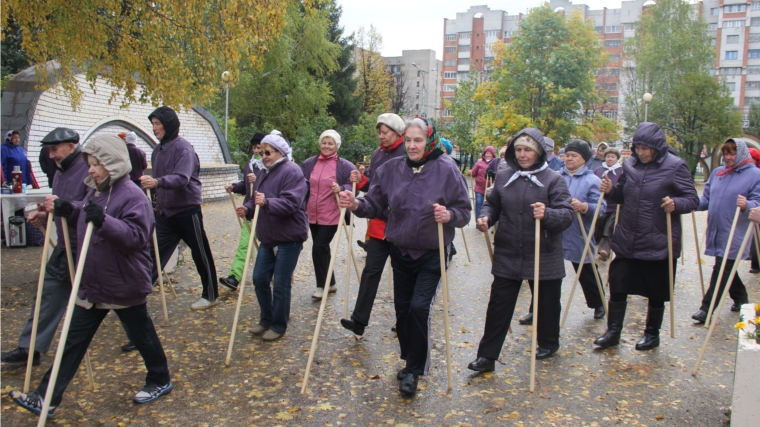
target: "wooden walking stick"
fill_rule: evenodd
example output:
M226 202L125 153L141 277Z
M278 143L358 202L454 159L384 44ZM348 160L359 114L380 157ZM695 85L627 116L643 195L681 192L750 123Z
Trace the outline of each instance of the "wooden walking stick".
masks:
M466 251L466 253L468 258L468 262L472 262L470 256L466 239L465 233L463 228L460 228L461 233L464 244Z
M755 246L756 255L760 260L760 239L758 236L760 229L760 225L754 224L750 226L754 226L756 229L754 233L754 240Z
M672 222L671 213L666 213L666 224L668 236L667 246L668 244L668 266L669 282L670 304L670 328L671 338L675 338L674 308L674 260L672 236ZM665 200L670 199L667 196Z
M539 287L539 273L540 251L540 219L535 219L535 240L534 263L534 276L533 313L532 333L531 354L530 392L535 392L535 387L536 354L537 344L537 321L539 314L538 309Z
M593 234L589 234L588 238L585 240L584 249L582 253L581 260L575 279L574 279L566 306L561 323L561 328L565 327L567 317L574 293L578 283L585 264L583 262L585 259L590 247L590 240L593 236ZM590 226L590 230L594 230L600 209L599 208L604 201L605 193L601 192ZM593 257L592 259L592 265L594 262Z
M451 391L453 389L450 347L448 305L449 301L448 296L448 280L445 261L446 255L444 249L443 223L438 222L438 229L439 250L440 260L443 299L444 317L445 340L446 350L446 359L448 382L448 390Z
M66 217L61 217L61 223L64 240L64 244L67 257L67 261L71 283L73 283L75 279L75 275L72 252L71 248L68 225L68 221ZM85 354L84 358L86 370L90 383L92 392L96 390L90 358L88 349Z
M160 291L165 324L169 324L168 310L167 309L162 272L162 268L160 258L158 242L157 237L156 227L154 225L153 234L153 241L156 264L159 287ZM145 189L146 196L148 197L149 201L151 200L150 191L149 189Z
M680 235L681 251L681 256L680 258L682 267L683 266L685 266L685 251L682 249L686 246L684 246L684 235L683 228L682 226L682 231ZM682 218L682 214L681 217L681 224L683 224Z
M166 268L162 270L164 276L165 282L168 286L169 290L172 292L174 299L177 299L177 295L173 287L172 282L167 273Z
M710 325L709 329L702 346L696 363L692 373L695 377L698 370L709 342L712 334L717 323L717 316ZM718 316L720 312L727 296L729 292L729 284L733 281L740 263L737 260L732 267L727 284L722 293L720 299L717 309ZM752 235L756 227L748 226L738 253L741 254L745 251L746 246Z
M691 214L694 234L696 250L697 259L697 263L699 272L702 295L704 298L705 292L703 273L701 259L701 253L698 240L699 238L694 211L692 211Z
M307 386L311 367L316 350L320 331L327 299L328 299L325 291L323 294L318 315L316 326L313 337L303 381L301 393L304 394ZM345 208L340 208L340 223L338 229L338 234L331 249L331 257L326 277L328 278L325 285L326 289L328 286L329 278L333 276L335 261L339 247L341 230L344 223Z
M602 286L600 276L598 272L595 260L592 257L591 261L591 265L598 287L599 295L602 301L603 307L606 314L608 309L604 295L603 287ZM585 240L591 241L589 240L580 213L576 212L577 217L584 241ZM581 263L585 263L585 258L581 260Z
M348 318L349 303L350 293L350 264L346 261L346 271L345 292L344 309L343 318L346 319ZM347 234L348 238L347 251L348 256L353 259L353 250L352 246L353 230L353 219L354 215L350 213L349 224ZM356 182L352 182L352 195L356 195ZM362 278L357 274L358 281Z
M38 287L36 296L35 307L33 314L31 337L28 350L28 357L23 393L28 394L31 378L33 359L35 348L40 308L42 296L44 280L48 258L47 256L50 246L50 232L53 222L53 214L51 211L48 215L47 224L40 269L38 281Z
M243 223L240 218L237 214L237 207L234 196L231 192L227 192L230 198L231 203L232 203L235 214L235 218L236 217L238 222L241 229L243 228ZM248 230L250 234L250 227Z
M239 292L231 334L225 365L230 366L231 358L233 348L239 316L243 298L245 286L249 265L248 261L251 256L253 245L253 240L256 228L258 217L260 210L260 205L256 204L254 210L252 225L252 231L249 235L249 240L245 258L243 275L239 287Z
M74 281L72 284L72 288L59 341L46 392L43 406L38 423L38 427L43 427L46 421L57 379L65 346L67 339L79 289L81 282L84 267L94 226L92 222L88 222L84 238L81 244L81 252L79 258Z
M618 204L616 208L616 215L613 228L613 235L616 228L620 214L620 204ZM605 286L609 286L609 282L610 278L609 273L611 266L611 262L609 267L608 265L608 276L606 279ZM614 252L610 254L610 261L612 260L612 256Z
M711 320L712 314L715 304L717 291L720 287L730 251L731 246L740 213L740 208L737 206L728 238L722 262L719 271L717 285L713 291L710 304L705 323L705 327L708 328ZM730 287L730 282L726 282L726 287Z

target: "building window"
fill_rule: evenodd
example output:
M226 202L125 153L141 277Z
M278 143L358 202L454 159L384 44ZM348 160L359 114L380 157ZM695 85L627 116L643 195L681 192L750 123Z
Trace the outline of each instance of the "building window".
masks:
M747 67L746 72L747 75L754 74L760 74L760 67Z
M616 25L618 26L606 26L605 31L605 33L609 33L607 34L614 33L618 33L622 32L622 26Z
M460 45L459 48L459 52L470 52L470 46L468 45Z
M710 15L713 16L718 16L719 14L719 8L715 7L717 8L711 8L710 11Z
M751 33L749 36L749 42L760 42L760 33Z
M736 83L734 82L726 82L726 86L728 90L733 91L734 91L736 87ZM749 87L749 84L748 85Z
M745 20L726 20L728 21L723 21L723 28L743 28L745 25Z
M718 24L716 23L709 23L708 29L710 30L708 31L716 31L718 27Z
M746 10L746 4L739 4L735 5L725 5L724 8L724 13L734 13L745 12Z
M459 39L461 40L466 39L470 39L471 35L471 32L462 32L464 33L459 33Z
M722 67L724 68L720 68L720 75L741 75L742 73L742 68L740 67Z
M609 119L616 120L617 118L617 111L613 110L607 110L609 111L604 111L602 112L603 116Z
M760 10L760 1L753 1L751 7L752 10Z
M444 92L454 92L457 86L456 84L444 84L443 89Z
M737 35L728 35L727 38L726 43L729 44L735 44L739 43L739 36Z
M619 76L620 74L620 69L618 68L608 68L606 69L602 69L600 75L605 76Z
M748 52L748 58L751 59L756 58L760 58L760 49L749 49Z
M444 66L456 66L456 59L445 59L444 62Z
M620 62L621 56L618 54L613 54L608 56L608 61L611 62Z
M510 38L518 32L516 31L504 31L504 38Z
M469 73L465 72L460 72L457 77L458 81L460 81L467 80L469 76Z
M470 62L469 58L460 58L458 61L458 65L460 66L465 65L469 65L470 63Z
M446 34L445 42L446 41L456 41L456 34Z
M450 117L451 115L449 110L448 109L444 109L442 114L444 118L445 117Z
M455 72L444 72L444 79L456 79L457 77L457 73Z
M748 81L747 83L746 81L745 89L760 89L760 81Z
M416 83L416 86L419 87L420 87L420 83L419 79Z
M501 31L499 30L489 30L487 31L486 32L486 36L489 37L497 37L497 38L501 36Z
M456 48L455 46L451 46L449 47L445 47L445 54L452 54L456 53Z
M602 26L595 26L595 31L599 34L603 34L603 31L604 27Z
M609 48L616 47L621 47L621 40L619 39L609 39L611 40L605 40L604 45L604 46Z
M759 26L760 26L760 18L756 17L753 17L752 19L751 17L750 26L754 27Z
M617 90L617 83L604 83L604 89L608 91L613 91Z
M711 38L710 42L710 46L716 46L716 38Z
M756 103L760 102L760 97L749 97L745 96L744 101L744 106L746 107L751 106L752 103Z
M725 54L725 60L734 60L738 59L738 51L726 51Z
M618 97L609 97L607 101L608 101L609 104L613 105L617 105L618 103Z

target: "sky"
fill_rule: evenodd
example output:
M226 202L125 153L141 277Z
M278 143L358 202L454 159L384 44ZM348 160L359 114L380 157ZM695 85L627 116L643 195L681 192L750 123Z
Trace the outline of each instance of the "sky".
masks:
M337 0L343 8L341 20L346 36L363 26L368 28L370 24L374 25L383 36L383 56L401 56L402 50L431 49L436 50L436 57L442 60L443 36L443 26L444 18L455 19L458 12L465 12L473 5L488 5L491 10L503 10L510 14L526 13L529 9L543 4L544 0L514 0L504 1L473 0L469 3L458 0L380 0L378 4L371 0ZM586 4L593 9L610 8L620 8L621 0L577 0L573 4Z

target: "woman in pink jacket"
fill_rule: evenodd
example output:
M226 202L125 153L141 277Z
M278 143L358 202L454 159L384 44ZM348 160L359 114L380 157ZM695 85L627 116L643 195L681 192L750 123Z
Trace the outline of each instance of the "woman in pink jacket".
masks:
M476 217L477 219L480 215L481 208L484 202L484 198L486 183L486 171L492 160L496 157L495 150L492 146L487 146L482 155L470 172L471 176L476 178L475 186L476 208Z

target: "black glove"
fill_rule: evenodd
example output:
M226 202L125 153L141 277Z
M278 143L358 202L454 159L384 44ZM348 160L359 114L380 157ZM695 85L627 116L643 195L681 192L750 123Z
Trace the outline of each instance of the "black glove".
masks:
M492 180L493 182L494 178L495 180L496 174L493 170L489 169L487 169L486 173L486 177Z
M73 206L70 202L63 200L59 198L54 200L54 215L59 217L63 217L68 219L73 212Z
M94 226L98 228L102 226L105 218L105 215L103 207L91 201L89 201L87 205L83 209L86 214L85 221L88 222L93 222Z

